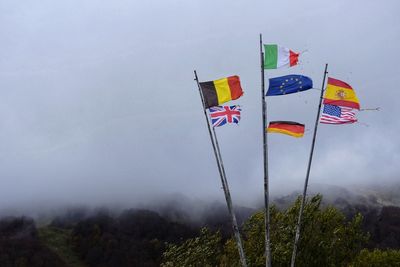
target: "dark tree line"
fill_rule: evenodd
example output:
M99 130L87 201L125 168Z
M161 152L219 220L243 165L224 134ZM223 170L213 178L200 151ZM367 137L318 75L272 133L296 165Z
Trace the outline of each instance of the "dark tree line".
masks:
M146 210L129 210L114 218L106 214L99 214L80 222L74 227L72 237L75 249L79 255L89 266L108 267L141 266L159 266L161 262L161 256L165 248L166 242L180 242L197 234L197 231L189 226L167 220L154 212Z
M234 243L231 239L231 229L226 209L217 208L205 215L202 224L193 224L186 221L178 221L149 210L127 210L118 215L112 215L104 210L91 215L82 210L67 212L64 216L55 218L50 227L61 230L68 235L68 247L85 266L95 267L154 266L176 266L171 259L175 258L194 263L193 258L188 257L186 246L190 247L196 258L204 254L213 258L209 266L215 266L217 262L233 267L232 261L237 255ZM322 207L323 212L316 217L320 220L326 218L326 223L335 221L343 226L352 221L359 211L363 216L363 220L358 219L356 224L347 228L338 228L343 235L340 239L347 240L344 244L349 247L353 239L346 239L350 228L359 231L354 246L349 249L355 258L352 266L368 266L365 262L390 258L395 262L399 257L400 253L385 249L400 249L400 207L385 207L381 208L362 206L348 206L340 211L332 208L326 210ZM4 218L0 220L0 267L64 267L68 261L38 236L38 231L33 219L23 218ZM263 246L263 214L253 212L253 216L247 220L248 210L239 211L239 217L242 217L244 237L249 260L256 262L263 262L262 254ZM275 259L285 263L287 256L285 251L291 247L293 230L290 221L296 213L293 206L281 210L273 209L275 223ZM307 246L316 246L319 255L329 255L320 257L318 264L330 255L329 244L331 239L322 227L316 225L309 229L308 238L302 241ZM309 249L299 253L308 261L313 258L312 253L308 255ZM314 201L314 211L319 212L320 199ZM319 231L322 233L319 239L312 236ZM339 255L333 258L347 257L347 252ZM369 237L368 242L362 242L364 235ZM276 240L287 241L280 244L276 243ZM209 230L199 230L205 225ZM305 226L304 233L308 231ZM285 233L282 229L290 231Z
M5 218L0 221L0 267L64 267L65 265L63 261L53 252L46 247L39 239L37 229L33 220L25 217L19 218L9 218Z

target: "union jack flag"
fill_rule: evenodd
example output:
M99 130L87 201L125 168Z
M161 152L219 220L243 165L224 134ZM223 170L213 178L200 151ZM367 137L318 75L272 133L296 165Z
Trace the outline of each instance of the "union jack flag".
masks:
M240 106L236 105L232 105L234 106L218 106L210 107L209 109L213 128L214 127L216 127L224 125L227 123L238 123L240 119L240 114L241 110Z

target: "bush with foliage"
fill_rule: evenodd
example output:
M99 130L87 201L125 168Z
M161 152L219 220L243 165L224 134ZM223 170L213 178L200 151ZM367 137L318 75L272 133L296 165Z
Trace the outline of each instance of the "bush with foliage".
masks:
M313 196L306 204L304 211L301 235L296 262L296 266L316 267L325 266L347 266L357 255L367 240L367 235L361 230L362 216L358 214L348 221L340 211L333 207L321 208L321 195ZM215 263L205 262L209 266L239 266L239 260L235 242L231 239L226 242L222 250L218 248L222 245L216 243L218 237L207 232L197 239L193 239L180 245L169 245L164 255L164 266L208 266L203 264L207 257L213 257ZM293 245L295 229L300 203L300 198L293 205L284 211L280 211L274 207L271 207L271 247L273 266L289 266ZM264 216L263 212L258 212L245 222L242 229L242 233L247 260L249 266L265 266L264 245ZM209 249L215 253L211 255L201 255L201 251L207 251L207 245L212 245Z
M195 238L187 239L183 244L179 245L169 244L163 256L163 262L160 267L187 266L197 266L208 267L217 266L220 262L223 250L221 241L221 237L220 232L212 233L206 228L202 228L201 231L200 236Z
M350 267L400 267L400 250L380 250L376 249L372 251L366 250L368 249L363 249L359 254L349 266Z

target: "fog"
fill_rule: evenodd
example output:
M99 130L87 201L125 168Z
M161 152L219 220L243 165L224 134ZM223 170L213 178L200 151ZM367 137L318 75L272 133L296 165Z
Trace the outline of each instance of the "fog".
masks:
M266 78L290 74L300 74L312 77L315 88L321 88L325 63L329 64L329 76L346 81L354 87L363 109L380 107L380 111L363 111L356 113L360 122L352 125L320 125L309 184L330 184L344 187L395 183L399 180L400 145L400 123L397 117L400 112L399 68L400 22L398 1L286 1L125 1L20 1L2 0L0 4L0 135L0 211L47 209L71 205L140 205L177 194L199 201L224 200L219 177L193 73L196 69L202 82L236 74L240 76L245 95L233 103L242 105L242 118L239 125L228 125L216 129L234 203L238 205L252 205L263 196L262 137L260 75L259 34L263 35L263 43L276 43L304 53L299 66L289 69L266 71ZM268 136L270 189L273 196L301 189L304 181L320 91L309 90L298 94L268 98L268 120L291 120L306 124L306 135L299 139L277 134Z

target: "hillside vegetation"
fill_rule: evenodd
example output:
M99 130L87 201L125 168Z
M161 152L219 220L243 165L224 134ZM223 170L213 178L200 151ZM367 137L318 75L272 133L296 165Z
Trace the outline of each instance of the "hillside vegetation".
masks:
M78 213L73 216L69 214L55 218L51 224L38 228L33 220L25 217L3 218L0 222L0 267L96 267L161 266L165 267L178 266L239 266L237 250L232 236L227 211L217 208L203 219L201 224L183 220L175 220L186 216L181 216L171 207L169 211L159 212L147 210L127 210L116 216L104 210L91 214ZM318 195L309 199L306 206L301 238L296 266L349 266L353 267L366 266L400 266L400 208L391 206L380 208L358 205L338 209L329 205L321 205L322 196ZM294 228L299 205L298 201L284 208L271 207L271 244L273 260L273 266L288 266L294 237ZM249 266L264 266L264 213L254 211L251 216L238 214L242 219L241 230ZM249 209L237 209L241 211L248 213ZM173 218L167 214L174 214Z

